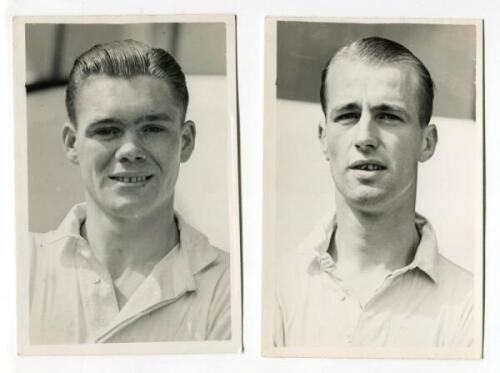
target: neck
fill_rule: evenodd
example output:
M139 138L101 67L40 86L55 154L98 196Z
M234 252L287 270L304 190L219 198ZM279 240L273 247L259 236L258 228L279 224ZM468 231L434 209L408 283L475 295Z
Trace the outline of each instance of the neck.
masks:
M153 267L157 263L179 242L179 232L174 218L173 203L160 210L146 216L119 217L108 214L101 209L91 200L87 198L87 217L81 233L83 237L87 239L96 257L107 269L113 279L120 277L125 271L130 270L147 275Z
M419 235L415 226L415 198L406 201L403 206L399 205L375 212L368 212L353 208L337 192L337 228L333 244L329 249L339 267L351 272L359 272L377 268L386 271L391 272L408 264L412 261L419 241Z

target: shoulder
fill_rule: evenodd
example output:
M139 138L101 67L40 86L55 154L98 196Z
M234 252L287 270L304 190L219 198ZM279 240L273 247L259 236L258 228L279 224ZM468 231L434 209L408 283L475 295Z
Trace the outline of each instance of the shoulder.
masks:
M474 283L474 274L459 266L440 254L438 258L439 274L436 289L435 299L439 301L442 310L440 310L442 323L443 336L447 341L447 345L460 346L472 346L477 335L475 327L476 308L480 308L480 304L475 304Z
M462 300L472 296L474 285L474 275L470 272L441 255L439 254L438 259L439 277L438 281L439 287L447 293L451 299Z
M417 214L416 219L416 225L420 230L422 235L421 244L419 248L421 254L420 258L435 275L434 278L436 286L433 287L437 293L435 294L437 298L442 300L442 302L452 305L463 304L467 299L472 298L472 294L474 289L474 275L470 272L453 262L441 254L439 248L435 232L429 221L421 215Z
M208 282L214 282L218 288L226 288L229 292L230 284L230 257L229 253L210 245L210 251L214 253L214 257L212 261L204 268L199 272L199 276L209 280ZM208 279L212 279L211 281Z
M64 250L69 243L73 243L76 239L80 237L79 233L81 221L86 217L86 208L84 202L73 206L68 212L56 229L43 233L31 232L30 235L32 246L38 251L51 251Z
M219 266L223 268L229 269L230 263L230 257L229 253L218 248L214 246L209 243L210 249L211 251L215 253L215 259L213 263L214 266Z
M309 252L305 252L301 250L288 250L290 251L280 253L276 256L273 269L276 275L277 284L288 283L298 281L309 273L309 268L315 261L315 253L311 251Z
M322 218L295 248L280 248L279 254L276 257L275 263L276 269L280 274L287 276L292 276L298 273L310 273L317 261L320 256L327 252L331 237L336 224L332 213Z
M180 242L182 250L194 274L200 276L213 278L228 277L230 262L230 257L228 253L212 245L204 234L186 222L186 221L176 213L176 217L180 232Z
M30 288L31 296L44 293L52 286L61 281L66 281L68 277L73 275L74 267L74 255L76 248L76 241L69 237L56 237L52 231L45 233L31 233L31 245L29 253L29 263L31 284Z
M320 221L306 237L294 248L287 249L283 248L275 257L272 269L275 277L276 296L279 303L291 303L300 298L300 294L308 288L312 281L316 279L320 273L320 262L323 255L327 255L326 251L331 235L330 219Z
M68 237L58 235L56 231L50 231L45 233L30 232L30 256L33 264L42 261L55 260L63 254L68 246Z
M212 245L204 234L201 233L194 228L184 223L183 228L184 232L181 231L181 241L182 251L191 269L196 283L198 299L204 304L210 305L210 313L216 319L222 318L226 311L230 319L231 288L230 283L230 254ZM230 320L228 326L230 334Z
M44 233L30 232L30 258L31 268L35 267L44 271L50 271L61 267L66 268L71 267L71 256L75 249L79 238L79 229L81 220L85 215L85 204L77 204L70 209L60 224L57 228Z
M35 248L40 249L47 247L55 247L63 241L67 237L61 236L55 229L50 231L41 233L42 232L29 232L30 237L30 241Z

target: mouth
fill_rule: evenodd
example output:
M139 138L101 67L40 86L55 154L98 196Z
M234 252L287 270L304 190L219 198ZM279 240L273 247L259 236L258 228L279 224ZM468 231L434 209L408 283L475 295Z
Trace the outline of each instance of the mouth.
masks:
M358 161L349 166L349 169L355 170L366 171L383 171L387 169L387 167L381 163L377 161Z
M114 176L109 176L110 179L118 182L123 183L130 184L143 183L149 180L154 176L152 175L142 175L132 176L116 175L112 175Z

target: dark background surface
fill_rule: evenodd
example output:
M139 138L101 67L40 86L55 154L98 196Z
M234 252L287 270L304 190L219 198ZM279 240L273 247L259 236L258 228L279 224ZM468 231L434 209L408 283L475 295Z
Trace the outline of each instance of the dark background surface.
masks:
M434 115L465 119L475 119L475 66L476 38L474 26L466 25L397 24L370 24L291 22L278 22L277 77L277 94L279 98L311 102L319 102L319 92L321 71L337 49L351 42L364 37L377 36L393 40L405 46L421 60L430 71L436 86L434 109Z
M166 49L174 56L187 75L225 75L226 70L225 61L225 26L221 23L152 23L148 24L26 24L26 83L28 92L51 87L65 85L74 61L78 56L96 44L125 39L134 39L145 43L151 46Z

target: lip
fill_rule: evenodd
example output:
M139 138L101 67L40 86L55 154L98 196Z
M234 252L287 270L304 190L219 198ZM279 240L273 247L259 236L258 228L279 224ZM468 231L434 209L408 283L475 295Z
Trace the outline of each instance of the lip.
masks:
M352 163L347 167L351 170L353 170L365 172L379 172L387 170L387 166L382 162L378 160L372 159L367 159L363 160L359 160Z

